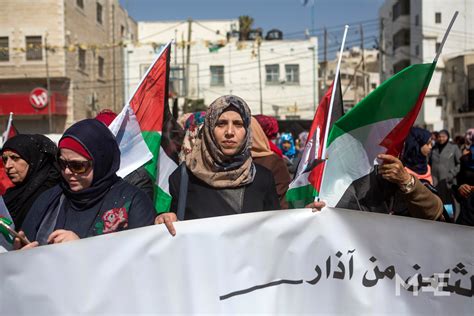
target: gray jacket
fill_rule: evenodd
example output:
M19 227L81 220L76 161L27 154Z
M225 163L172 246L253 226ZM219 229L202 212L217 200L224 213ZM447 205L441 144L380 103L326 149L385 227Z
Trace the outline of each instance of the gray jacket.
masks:
M444 148L441 153L439 148L435 146L432 151L430 160L431 164L434 186L438 186L436 185L443 180L445 180L449 188L452 184L456 184L456 177L460 170L460 162L461 152L457 145L448 142Z

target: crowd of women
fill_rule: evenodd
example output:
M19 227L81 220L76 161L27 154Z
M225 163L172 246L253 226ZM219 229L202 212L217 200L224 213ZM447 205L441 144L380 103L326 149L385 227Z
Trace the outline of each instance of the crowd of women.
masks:
M252 116L246 102L237 96L229 95L218 98L210 105L207 111L187 114L178 120L186 132L179 157L180 165L169 177L169 189L172 199L170 212L157 215L152 202L153 190L151 180L144 170L138 170L124 179L115 175L120 165L120 152L114 137L107 126L116 115L110 112L101 113L97 118L79 121L66 130L57 145L42 135L19 134L6 142L1 151L5 169L14 186L5 193L4 200L20 235L33 242L26 244L16 237L15 248L30 248L47 244L58 243L156 224L165 224L172 235L176 234L173 221L289 208L285 195L308 135L304 133L300 134L296 143L290 133L279 133L277 121L272 117L261 115ZM382 164L376 177L382 186L387 185L385 200L404 201L403 206L392 202L390 208L384 212L436 220L453 219L452 208L459 210L458 224L474 225L474 130L469 130L461 147L449 142L448 131L440 131L434 140L432 133L419 128L412 128L400 159L389 155L381 155ZM306 206L315 210L321 209L325 203L316 202ZM362 201L357 201L355 209L373 211L360 206ZM396 198L403 194L403 199Z

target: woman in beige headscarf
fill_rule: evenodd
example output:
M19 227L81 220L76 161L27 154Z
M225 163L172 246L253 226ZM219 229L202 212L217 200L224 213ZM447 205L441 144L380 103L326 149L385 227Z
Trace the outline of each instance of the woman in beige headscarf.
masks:
M158 215L155 224L165 224L172 235L176 233L172 223L177 220L178 205L180 200L185 203L183 219L193 219L260 211L280 209L280 207L272 173L267 169L253 163L250 151L252 138L250 126L251 116L250 110L246 102L237 96L227 95L216 99L208 108L204 123L192 147L192 151L185 158L185 168L180 167L169 177L169 191L172 197L171 212ZM181 183L182 179L186 179L188 175L187 190L180 196Z
M254 163L262 166L268 169L272 172L276 186L277 193L280 201L280 205L282 209L288 209L288 204L285 198L286 193L291 180L291 178L284 160L273 152L270 148L268 139L256 118L252 117L251 121L252 141L251 153Z

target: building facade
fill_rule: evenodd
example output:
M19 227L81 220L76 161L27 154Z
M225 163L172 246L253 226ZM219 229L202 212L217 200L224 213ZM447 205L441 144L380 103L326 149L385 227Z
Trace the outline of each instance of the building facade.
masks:
M379 51L374 49L366 49L363 51L358 47L354 47L343 52L341 62L340 73L341 87L344 106L346 110L350 109L360 101L368 94L379 86L380 82L379 69ZM322 62L320 69L320 88L319 95L323 96L334 80L339 54L338 52L335 59L327 62L327 66ZM327 77L324 81L322 68L326 66Z
M62 133L64 129L76 121L93 116L104 107L119 111L123 107L125 94L123 66L124 56L123 45L137 38L137 25L119 4L118 0L45 0L37 1L15 0L0 0L0 78L0 119L4 125L5 118L10 112L14 112L14 123L20 132L29 133ZM36 88L49 89L49 104L47 94L32 100L32 90Z
M283 40L279 32L274 30L253 39L244 41L239 40L238 20L180 21L156 23L152 22L138 22L139 45L127 48L128 59L126 64L128 76L126 83L129 94L133 93L134 89L163 44L175 38L171 56L170 92L178 101L180 113L186 101L185 111L197 109L190 104L198 104L205 107L218 97L227 94L235 94L246 100L254 114L262 113L284 119L312 119L318 102L317 39L313 38L305 40ZM191 36L187 35L191 28Z
M457 56L453 56L445 61L445 72L442 81L442 88L447 100L445 107L443 107L443 119L445 122L445 126L452 136L459 135L463 135L467 129L474 127L474 50Z
M444 47L428 90L417 123L429 129L438 130L443 128L442 110L448 100L441 88L441 81L445 67L444 62L444 56L469 50L474 48L474 2L461 0L386 0L379 11L380 25L381 77L382 82L404 68L412 64L425 63L431 63L435 57L451 19L456 11L460 12Z

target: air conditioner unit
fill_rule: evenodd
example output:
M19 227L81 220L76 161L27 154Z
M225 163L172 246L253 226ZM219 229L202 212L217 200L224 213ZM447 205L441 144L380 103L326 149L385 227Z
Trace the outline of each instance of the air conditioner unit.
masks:
M86 99L86 103L89 105L93 104L93 97L92 95L88 95Z
M96 92L94 92L96 91L92 92L92 94L88 95L87 98L87 104L91 105L95 104L98 100L98 96Z

